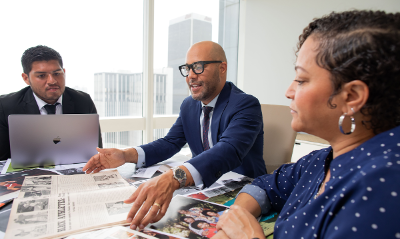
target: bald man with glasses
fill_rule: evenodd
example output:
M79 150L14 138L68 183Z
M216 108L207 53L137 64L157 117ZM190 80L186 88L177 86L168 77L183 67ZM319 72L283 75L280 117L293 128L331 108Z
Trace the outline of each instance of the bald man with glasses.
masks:
M186 79L191 95L184 100L181 106L179 117L166 136L148 144L124 150L114 149L98 149L99 154L93 156L83 169L87 173L97 172L107 168L115 168L127 162L136 163L139 168L153 165L169 158L180 151L187 142L192 152L192 158L182 165L148 181L140 186L125 203L134 203L127 217L132 229L143 228L150 223L159 221L165 214L175 190L185 186L209 187L225 173L232 171L254 178L267 173L263 157L263 125L261 107L259 101L254 97L243 92L230 82L226 81L227 75L227 63L225 53L221 46L211 41L205 41L194 44L187 53L186 64L179 66L180 72Z

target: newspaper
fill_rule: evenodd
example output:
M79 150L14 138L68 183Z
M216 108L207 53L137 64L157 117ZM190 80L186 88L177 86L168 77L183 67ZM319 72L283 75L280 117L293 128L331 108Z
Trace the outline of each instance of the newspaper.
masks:
M128 184L120 175L117 170L111 170L93 174L27 176L24 181L17 199L15 199L11 211L10 218L4 238L59 238L78 233L114 225L126 225L126 218L131 206L130 204L124 204L123 200L127 199L136 189Z
M77 234L70 236L64 239L156 239L160 238L167 239L179 239L184 237L178 237L168 234L159 232L148 228L142 229L138 231L130 229L128 226L115 226L113 227L99 230L91 232Z

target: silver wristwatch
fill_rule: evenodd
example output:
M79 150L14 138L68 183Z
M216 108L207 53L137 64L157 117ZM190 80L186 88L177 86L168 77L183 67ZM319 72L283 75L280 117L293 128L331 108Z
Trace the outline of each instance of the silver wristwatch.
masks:
M178 167L174 167L173 169L172 167L173 172L173 176L179 183L180 184L180 188L184 187L187 179L186 172L182 169Z

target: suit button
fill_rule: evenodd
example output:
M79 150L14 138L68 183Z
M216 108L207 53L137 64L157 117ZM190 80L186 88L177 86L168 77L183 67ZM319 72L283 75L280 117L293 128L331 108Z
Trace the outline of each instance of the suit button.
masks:
M217 179L218 178L222 176L221 170L220 172L219 170L216 174Z

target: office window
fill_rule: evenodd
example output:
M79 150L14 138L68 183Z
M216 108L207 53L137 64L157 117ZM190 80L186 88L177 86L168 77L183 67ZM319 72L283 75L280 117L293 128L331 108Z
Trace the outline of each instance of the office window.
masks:
M112 132L108 132L102 133L103 147L106 148L128 148L133 146L137 146L142 144L142 131L136 130L134 131L130 131Z
M38 0L36 1L5 1L0 3L2 28L2 44L0 44L0 69L2 73L0 95L17 91L26 86L21 76L22 68L20 61L23 52L30 47L38 45L46 45L58 51L62 56L66 73L66 86L86 92L91 95L100 116L100 121L109 118L143 118L143 87L148 79L143 79L143 19L146 15L143 8L145 1L120 0L112 2L108 1L83 1L78 4L73 1L56 2L49 0ZM185 62L186 51L193 43L204 40L212 40L221 44L227 52L229 67L237 58L237 40L239 13L239 0L205 0L201 1L187 0L154 0L154 54L153 58L154 66L154 96L152 100L154 117L177 114L182 100L190 94L185 81L176 68ZM125 129L109 124L103 134L103 143L105 147L123 145L132 146L142 144L144 125L153 123L140 121L139 124L138 137L132 141L130 123L124 123ZM167 131L164 126L159 130L157 125L155 138L162 137ZM228 79L236 84L236 75L230 77L228 68ZM233 60L229 57L228 49L233 49ZM238 71L233 66L232 71ZM229 38L229 45L225 42Z
M225 49L228 60L228 80L236 84L239 12L239 0L205 0L201 1L191 0L155 0L154 9L154 108L154 115L171 114L178 114L181 103L185 98L189 96L189 90L184 77L179 73L178 66L184 64L187 51L191 45L199 41L210 40L218 43ZM165 79L159 80L161 76Z
M143 1L120 0L116 1L83 1L79 2L73 1L39 1L8 1L0 3L2 28L2 38L0 46L0 70L3 74L1 80L0 94L5 94L17 91L26 86L21 77L22 69L20 59L24 51L30 47L38 45L45 45L54 49L61 54L66 72L66 86L89 93L95 103L98 112L101 118L127 116L142 117L142 74L143 62L142 58L143 50ZM103 133L103 142L106 147L113 145L119 146L142 144L142 134L140 130L140 133L127 132Z
M94 101L95 85L95 73L142 73L142 61L143 11L143 2L126 0L114 1L82 1L78 3L74 1L51 1L39 0L37 1L7 1L0 3L2 28L2 38L0 46L0 71L4 73L1 80L0 94L5 94L19 90L26 86L21 77L22 69L20 59L23 53L27 48L38 45L46 45L58 51L62 56L66 73L66 85L70 87L89 93ZM97 101L102 100L96 96Z
M164 128L162 129L154 129L153 133L154 135L153 134L153 139L156 140L160 138L163 138L168 132L170 128Z

